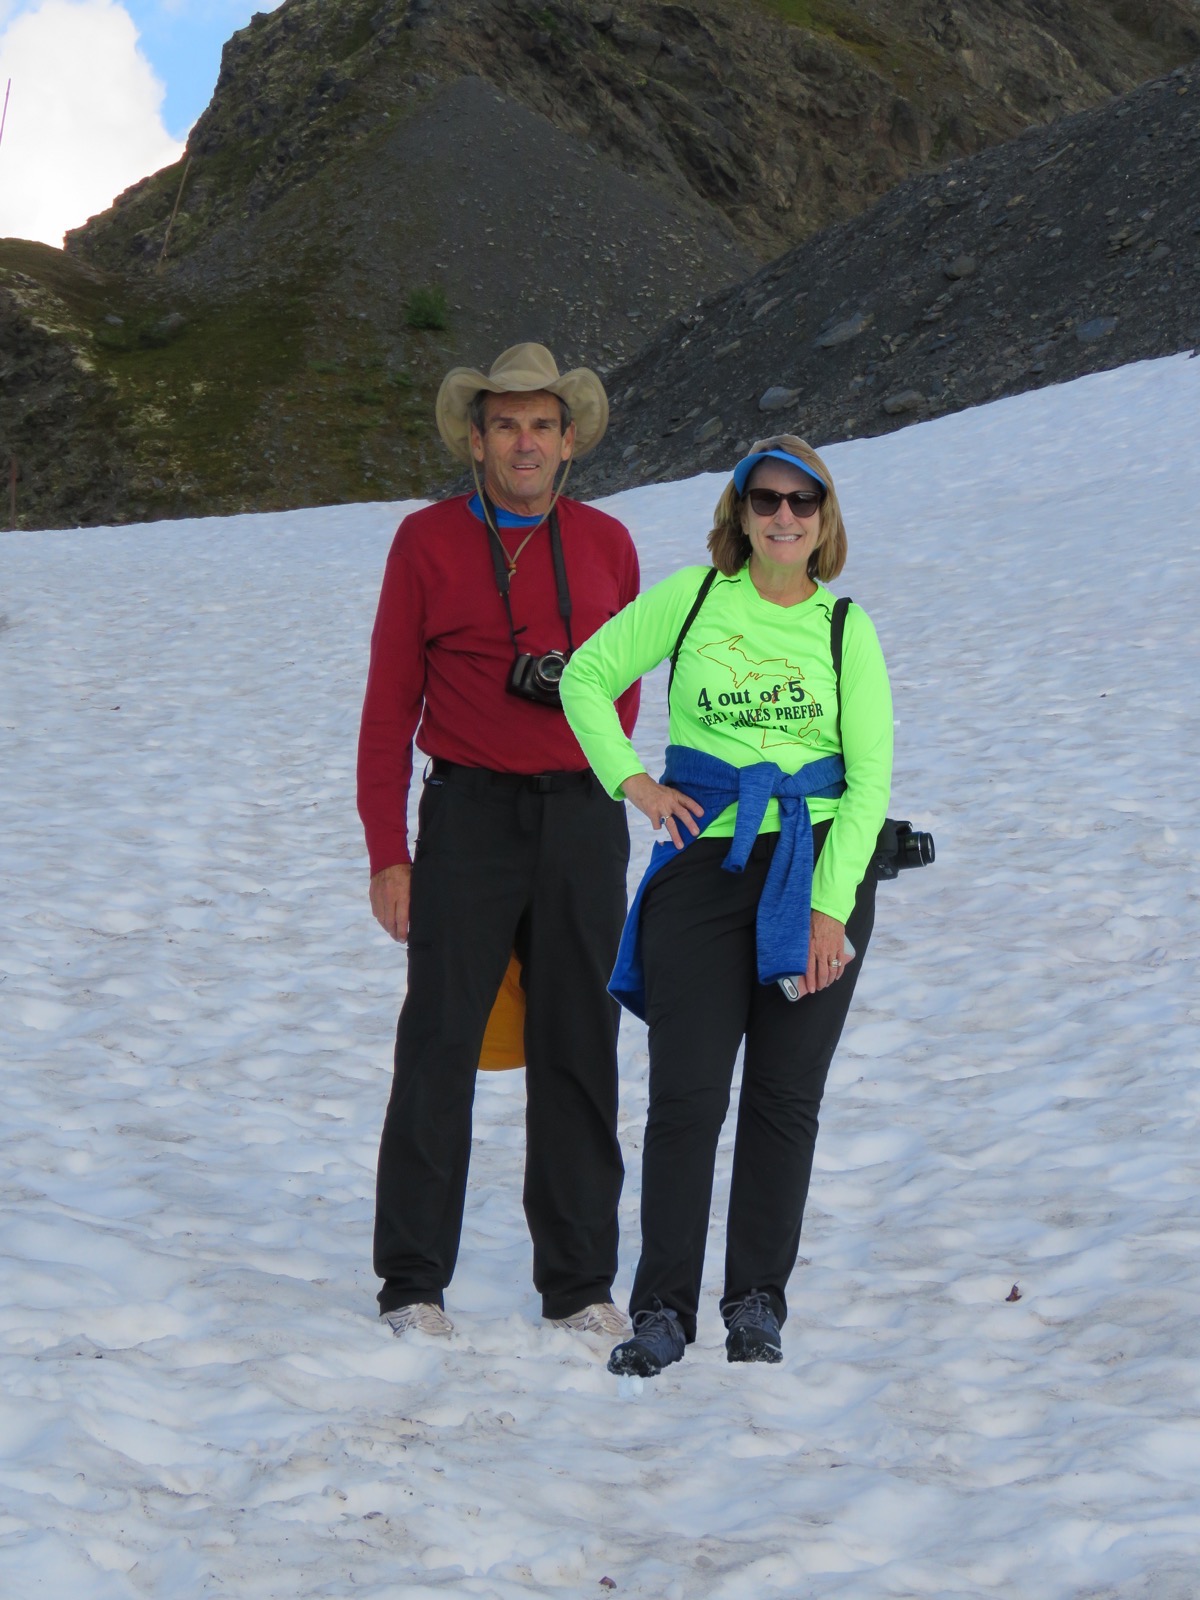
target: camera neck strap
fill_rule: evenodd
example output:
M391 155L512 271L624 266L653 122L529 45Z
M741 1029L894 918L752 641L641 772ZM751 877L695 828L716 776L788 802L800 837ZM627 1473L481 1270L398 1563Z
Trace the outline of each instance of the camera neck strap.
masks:
M515 656L521 653L511 604L510 591L512 568L499 531L495 508L485 490L480 488L480 498L488 534L496 585L505 607ZM571 622L572 607L562 547L557 508L551 508L548 517L550 546L556 584L558 611L566 630L569 656L574 650Z

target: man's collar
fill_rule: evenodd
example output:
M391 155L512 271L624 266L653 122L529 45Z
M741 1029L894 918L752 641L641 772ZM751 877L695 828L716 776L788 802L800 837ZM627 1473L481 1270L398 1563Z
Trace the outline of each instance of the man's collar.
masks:
M501 528L533 528L546 519L546 513L539 516L522 516L511 512L501 507L494 507L497 524ZM482 504L479 494L475 492L468 502L468 509L482 524L485 520Z

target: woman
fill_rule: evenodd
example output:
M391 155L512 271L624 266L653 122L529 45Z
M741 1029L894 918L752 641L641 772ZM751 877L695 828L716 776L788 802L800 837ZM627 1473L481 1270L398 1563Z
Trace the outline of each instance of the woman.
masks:
M847 538L830 470L804 440L786 436L760 441L738 465L719 502L708 542L714 570L688 566L634 600L574 653L561 682L564 708L589 761L610 793L627 798L670 837L656 845L626 925L611 991L649 1023L650 1101L643 1155L642 1248L631 1299L634 1335L611 1352L609 1371L651 1376L679 1358L694 1339L718 1137L726 1113L738 1046L745 1045L727 1229L723 1314L729 1361L780 1361L786 1284L795 1263L824 1085L872 930L875 880L870 864L889 796L892 744L891 697L882 653L868 616L852 605L845 619L840 685L831 654L832 594L822 585L845 565ZM617 719L612 703L631 682L670 657L670 742L662 783L649 777ZM791 978L792 1001L777 980Z

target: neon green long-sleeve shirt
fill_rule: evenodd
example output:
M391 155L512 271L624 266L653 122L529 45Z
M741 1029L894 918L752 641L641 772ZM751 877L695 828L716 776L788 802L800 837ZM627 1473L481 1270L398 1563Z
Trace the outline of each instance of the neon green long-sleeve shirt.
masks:
M841 752L846 765L846 791L840 799L810 799L811 819L833 823L813 874L813 907L845 923L888 808L893 744L892 702L885 664L873 624L859 606L849 608L843 641L841 738L839 742L836 681L830 647L830 620L835 597L821 585L808 600L785 608L760 597L744 567L734 578L717 577L685 638L670 693L669 742L702 750L738 767L769 760L791 775L812 761ZM613 703L628 685L669 657L707 569L697 565L682 569L636 598L575 651L562 677L562 703L574 732L599 779L615 798L624 780L646 770L619 723ZM707 836L730 837L737 807L730 806L704 830ZM779 831L778 802L769 803L761 832Z

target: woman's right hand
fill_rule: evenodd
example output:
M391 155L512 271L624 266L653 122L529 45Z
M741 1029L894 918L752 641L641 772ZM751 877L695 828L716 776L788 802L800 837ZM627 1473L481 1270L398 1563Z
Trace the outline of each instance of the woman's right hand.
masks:
M626 798L649 818L656 832L664 825L677 849L684 849L684 843L678 830L681 822L695 838L701 831L695 819L704 816L703 807L696 801L676 789L657 783L646 773L632 775L622 782L621 788Z

